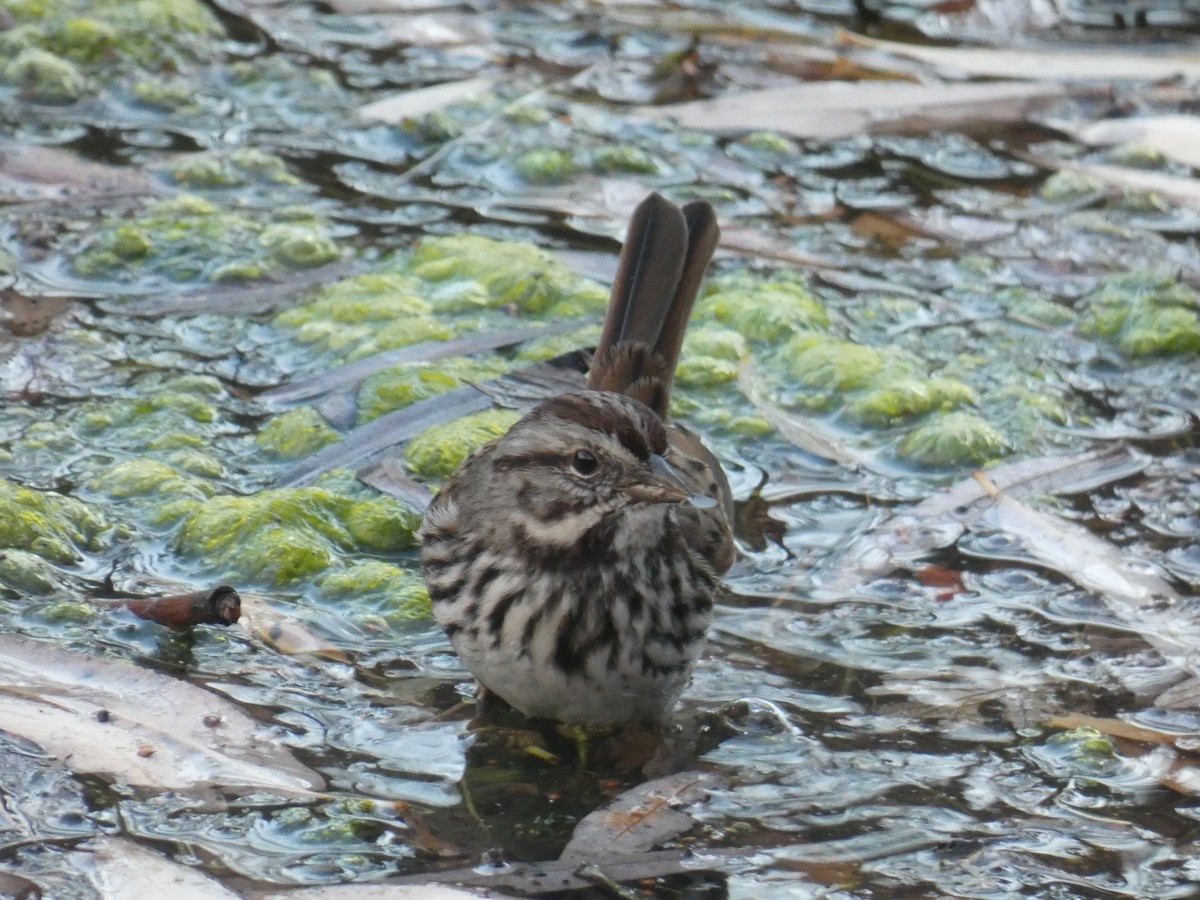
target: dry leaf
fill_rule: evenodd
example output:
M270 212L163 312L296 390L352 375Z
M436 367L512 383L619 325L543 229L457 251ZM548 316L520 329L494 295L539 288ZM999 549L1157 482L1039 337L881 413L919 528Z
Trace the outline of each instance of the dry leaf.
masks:
M73 857L92 882L102 900L146 900L150 898L175 898L179 900L241 900L240 896L197 869L177 863L165 856L120 838L97 838L85 843Z
M360 108L360 116L366 120L379 121L389 124L399 124L405 120L431 113L450 105L491 91L497 82L494 78L476 77L408 91L370 103Z
M696 821L681 808L705 800L710 792L725 787L725 781L715 774L699 772L682 772L645 782L622 794L603 808L592 812L578 823L569 842L562 852L562 859L596 859L646 851L690 829Z
M309 654L340 662L347 662L350 658L345 651L318 635L304 622L270 606L263 597L255 595L242 595L242 616L240 622L249 632L281 653L292 655Z
M1156 81L1177 78L1193 79L1200 76L1200 55L1188 49L1170 47L1149 52L1098 50L1093 47L1046 47L1034 49L971 47L935 47L872 39L843 30L838 39L846 45L888 52L935 66L941 73L959 77L967 75L997 78L1076 81L1092 79L1108 82L1119 80Z
M1035 106L1068 94L1063 86L1019 81L927 85L871 81L808 83L741 94L729 94L713 99L665 106L637 108L636 115L646 119L672 119L686 127L721 133L755 131L768 123L773 130L796 137L829 140L867 133L912 133L982 122L1023 121Z
M1121 190L1154 194L1165 200L1193 210L1200 210L1200 180L1193 178L1112 165L1078 163L1047 157L1030 157L1031 161L1046 168L1074 172Z
M1128 145L1143 147L1158 151L1168 158L1195 168L1200 168L1200 116L1179 114L1177 115L1143 116L1129 118L1109 119L1085 123L1055 123L1055 127L1065 131L1084 143L1093 146Z
M100 774L140 786L169 790L200 788L273 790L286 793L306 793L323 788L322 777L293 758L288 750L271 737L267 729L229 701L192 684L120 661L62 650L13 635L0 635L0 722L5 730L34 742L76 772Z

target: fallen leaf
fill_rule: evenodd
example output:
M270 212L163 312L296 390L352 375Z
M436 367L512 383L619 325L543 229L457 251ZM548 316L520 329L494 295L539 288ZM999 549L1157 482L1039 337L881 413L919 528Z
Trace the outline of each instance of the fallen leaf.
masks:
M23 201L81 199L116 196L136 197L162 193L148 176L136 168L112 166L88 160L75 153L49 146L19 144L6 141L0 143L0 201L11 203Z
M353 390L370 375L404 363L433 361L454 357L465 356L515 345L528 341L564 333L578 327L579 322L567 321L551 325L478 332L464 337L443 341L425 341L376 354L312 376L283 384L264 392L259 398L273 404L283 404L309 401L337 391Z
M1074 172L1101 182L1119 190L1154 194L1167 201L1194 210L1200 210L1200 179L1113 165L1081 163L1047 157L1028 157L1030 161L1049 169Z
M1102 120L1083 123L1055 122L1055 127L1072 135L1078 140L1091 146L1129 145L1156 150L1168 158L1195 168L1200 168L1200 116L1178 114L1177 115L1143 116Z
M979 480L972 476L942 490L914 506L891 517L867 533L851 541L824 570L830 574L817 593L822 596L839 597L895 570L911 567L934 550L952 545L968 528L978 524L994 502ZM1064 495L1085 492L1144 471L1148 458L1121 444L1081 454L1039 457L1002 464L986 471L991 483L1013 497L1044 493Z
M578 823L569 842L562 852L561 859L591 859L646 851L689 830L696 822L683 808L706 799L710 791L724 788L726 784L722 778L710 773L692 771L673 774L643 783L625 792L601 809L591 812Z
M263 597L255 595L244 595L242 599L240 623L252 634L281 653L292 655L306 654L342 662L349 661L349 656L345 651L315 633L308 625L297 618L274 608Z
M1113 600L1132 605L1134 609L1153 602L1179 601L1174 589L1150 567L1127 559L1121 549L1080 526L1043 510L1036 509L1000 489L981 471L974 475L994 502L984 512L983 521L1018 539L1026 551L1047 566L1080 586Z
M72 856L78 868L88 876L102 900L145 900L149 898L169 897L184 900L241 900L240 896L197 869L177 863L166 856L124 839L106 837L89 840Z
M1154 730L1115 718L1102 718L1076 713L1070 713L1053 717L1046 722L1048 728L1071 731L1084 727L1092 728L1101 733L1118 738L1149 743L1174 746L1180 735L1174 735Z
M1093 47L1056 45L1038 48L934 47L873 39L847 31L839 31L838 38L843 45L883 51L924 62L937 68L940 73L959 77L966 75L997 78L1077 81L1091 79L1109 82L1118 80L1155 81L1177 78L1193 79L1200 76L1200 55L1187 47L1155 47L1152 52L1097 50Z
M672 105L636 108L635 114L642 119L671 119L686 127L720 133L753 131L768 123L773 130L799 138L830 140L866 133L918 133L937 128L946 129L984 122L1023 121L1036 106L1069 94L1064 86L1016 81L925 85L902 82L811 82L739 94L733 93L712 99Z
M454 103L469 99L491 91L497 82L493 78L477 77L411 90L375 101L360 108L359 113L363 119L391 124L399 124L405 120L421 116L441 109Z
M262 789L305 794L324 787L322 777L292 757L288 750L270 736L268 729L223 697L184 681L128 663L64 650L12 635L0 635L0 722L5 730L36 743L75 772L100 774L140 786L166 790L197 788Z
M776 430L783 438L807 453L850 467L876 468L878 464L877 457L853 447L844 435L814 417L808 417L786 410L769 399L752 366L747 362L739 366L738 383L743 393L754 407Z

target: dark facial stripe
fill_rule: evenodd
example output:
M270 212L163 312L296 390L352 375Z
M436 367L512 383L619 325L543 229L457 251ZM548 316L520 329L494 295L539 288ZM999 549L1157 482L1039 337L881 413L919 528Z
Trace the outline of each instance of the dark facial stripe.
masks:
M527 468L538 468L548 466L560 465L565 462L561 453L530 452L518 455L496 456L494 460L494 467L500 471L509 471Z
M538 409L547 414L613 435L627 450L640 459L646 459L651 452L663 452L666 447L666 434L662 423L652 411L628 401L617 401L600 392L591 396L581 393L560 395L543 403Z

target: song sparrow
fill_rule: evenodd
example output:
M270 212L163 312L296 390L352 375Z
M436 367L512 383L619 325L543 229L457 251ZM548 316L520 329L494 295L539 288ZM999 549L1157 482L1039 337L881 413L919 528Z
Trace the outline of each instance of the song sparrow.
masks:
M469 670L483 686L527 715L578 724L657 722L668 716L686 685L703 644L720 575L733 563L729 482L716 459L689 430L665 422L676 364L699 284L720 236L712 207L705 201L679 208L654 193L637 208L629 226L600 341L592 357L585 389L543 401L509 430L468 458L433 499L422 526L422 560L435 615Z

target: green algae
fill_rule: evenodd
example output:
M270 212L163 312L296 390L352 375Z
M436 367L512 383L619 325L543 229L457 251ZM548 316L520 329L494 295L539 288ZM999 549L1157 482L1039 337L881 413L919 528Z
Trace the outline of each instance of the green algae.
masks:
M153 437L176 431L193 432L196 425L210 425L220 416L218 406L208 398L188 392L175 391L165 384L159 391L138 397L93 402L80 410L79 425L82 434L93 435L106 430L120 429L126 431L135 443L144 443Z
M310 300L278 315L273 324L300 345L350 361L423 341L445 341L461 333L506 324L492 310L558 318L578 316L599 317L607 300L605 291L593 282L578 275L536 246L469 235L425 238L410 254L394 256L372 272L353 276L318 289ZM385 386L398 376L388 374L365 387L363 420L432 394L427 385ZM461 372L471 378L492 377L507 367L483 362L483 369L468 367ZM438 379L438 375L398 375L400 380ZM457 363L442 363L439 370L452 373Z
M473 281L483 286L491 308L510 307L531 315L566 316L601 313L607 301L607 291L592 281L577 274L543 250L532 244L496 240L476 235L463 234L426 239L415 248L407 267L409 274L435 284L457 281Z
M293 186L303 183L298 178L290 173L284 160L277 155L253 148L247 147L224 153L202 153L191 156L175 164L170 171L172 178L179 184L191 190L214 189L245 186L258 183Z
M1042 183L1037 193L1040 198L1050 203L1061 204L1091 197L1106 190L1104 184L1088 175L1064 169L1054 173Z
M144 456L126 460L95 475L86 485L89 491L110 501L121 501L121 509L125 516L155 531L170 530L205 501L214 496L218 490L216 486L203 478L161 461Z
M510 365L497 357L482 357L475 359L452 359L436 364L412 363L377 372L363 381L358 393L358 423L362 424L394 410L468 384L487 381L507 371Z
M785 157L797 156L798 148L794 142L776 132L756 131L746 135L738 142L743 146L758 153L765 153Z
M212 486L185 472L157 460L141 457L121 462L92 479L88 487L112 498L181 496L201 499L210 497L216 492Z
M280 460L293 460L303 458L341 440L341 435L315 410L310 407L300 407L275 416L259 428L255 435L255 444L270 458Z
M47 51L34 48L29 48L19 52L0 68L0 80L17 87L24 99L45 103L62 104L74 102L84 94L88 87L87 79L72 62Z
M823 329L829 325L829 315L821 302L801 281L784 275L768 280L753 277L747 273L737 273L712 279L697 305L697 317L702 321L714 321L738 332L749 342L776 343L806 329Z
M565 183L581 173L582 167L570 151L557 149L532 149L518 156L513 163L514 168L518 175L528 183L538 185L552 185Z
M745 339L736 331L711 325L701 325L688 330L675 376L677 383L692 388L710 388L736 381L740 362L750 354Z
M515 411L501 409L492 409L469 415L449 423L432 427L411 440L406 447L405 456L408 465L412 471L427 478L440 479L447 477L476 449L492 439L502 436L521 417Z
M1075 321L1077 315L1071 308L1061 303L1050 300L1032 291L1019 288L1011 288L997 293L997 300L1002 303L1013 317L1049 327L1063 327Z
M1117 277L1085 299L1079 327L1083 333L1100 337L1115 343L1123 353L1134 357L1158 354L1200 354L1200 297L1192 289L1169 278L1160 277L1150 273L1132 273Z
M422 297L422 283L400 272L384 271L351 276L321 288L310 301L281 313L275 320L277 325L296 329L313 321L331 321L346 324L385 323L408 317L428 315L432 309L430 303Z
M64 580L56 568L40 556L32 552L8 548L0 551L0 586L28 595L43 596L52 594L63 588Z
M1109 777L1121 771L1121 758L1111 738L1093 727L1085 726L1079 728L1054 734L1041 745L1030 749L1030 753L1057 776L1087 779Z
M79 600L68 600L64 599L40 608L36 610L36 616L43 622L56 625L85 625L97 619L101 613L99 608L94 604Z
M946 467L985 462L999 458L1009 451L1008 443L1003 435L991 424L977 414L965 411L933 414L924 420L898 442L897 449L900 456L914 462L929 466Z
M114 71L138 67L160 73L200 58L205 51L211 52L222 29L210 10L196 0L13 0L1 0L0 8L10 14L17 26L0 36L0 54L12 60L32 50L77 68L81 82L89 74L98 80L109 78ZM59 96L58 102L76 99L83 93L83 87L73 96ZM5 80L21 83L10 77L6 67Z
M802 386L821 392L825 401L832 403L835 394L867 387L886 369L890 375L909 374L916 366L906 359L904 365L875 348L846 341L833 340L821 334L804 333L795 337L783 348L782 355L788 371Z
M269 252L271 259L288 268L302 268L320 266L337 260L341 254L336 243L322 228L288 222L269 225L258 236L259 245Z
M976 392L968 385L950 378L922 378L909 376L895 379L871 387L849 401L844 408L850 419L861 424L877 427L887 426L937 410L946 411L962 405L975 405L979 401Z
M626 145L605 145L594 150L591 155L591 169L602 174L623 173L646 174L656 174L660 168L653 156L642 148Z
M326 484L309 487L266 490L250 496L216 496L193 508L184 520L173 544L177 552L233 579L283 586L305 581L342 564L346 554L357 552L392 552L413 547L421 516L395 499L381 495L367 500L356 492L339 492L336 478Z
M36 491L22 487L10 481L0 479L0 549L26 550L52 563L72 564L81 560L83 552L92 553L101 552L109 547L114 530L107 518L95 508L79 500L49 491Z
M132 221L117 219L98 229L88 247L71 261L78 274L92 278L127 279L159 276L178 281L203 280L214 281L229 280L231 272L260 276L287 269L317 266L339 259L341 251L321 220L296 221L294 210L278 210L272 214L279 222L223 208L198 196L185 194L148 204Z
M330 572L320 577L316 585L331 601L345 601L356 610L369 609L381 616L390 626L399 627L415 622L427 621L432 615L431 604L423 579L418 572L402 568L380 560L369 560Z

